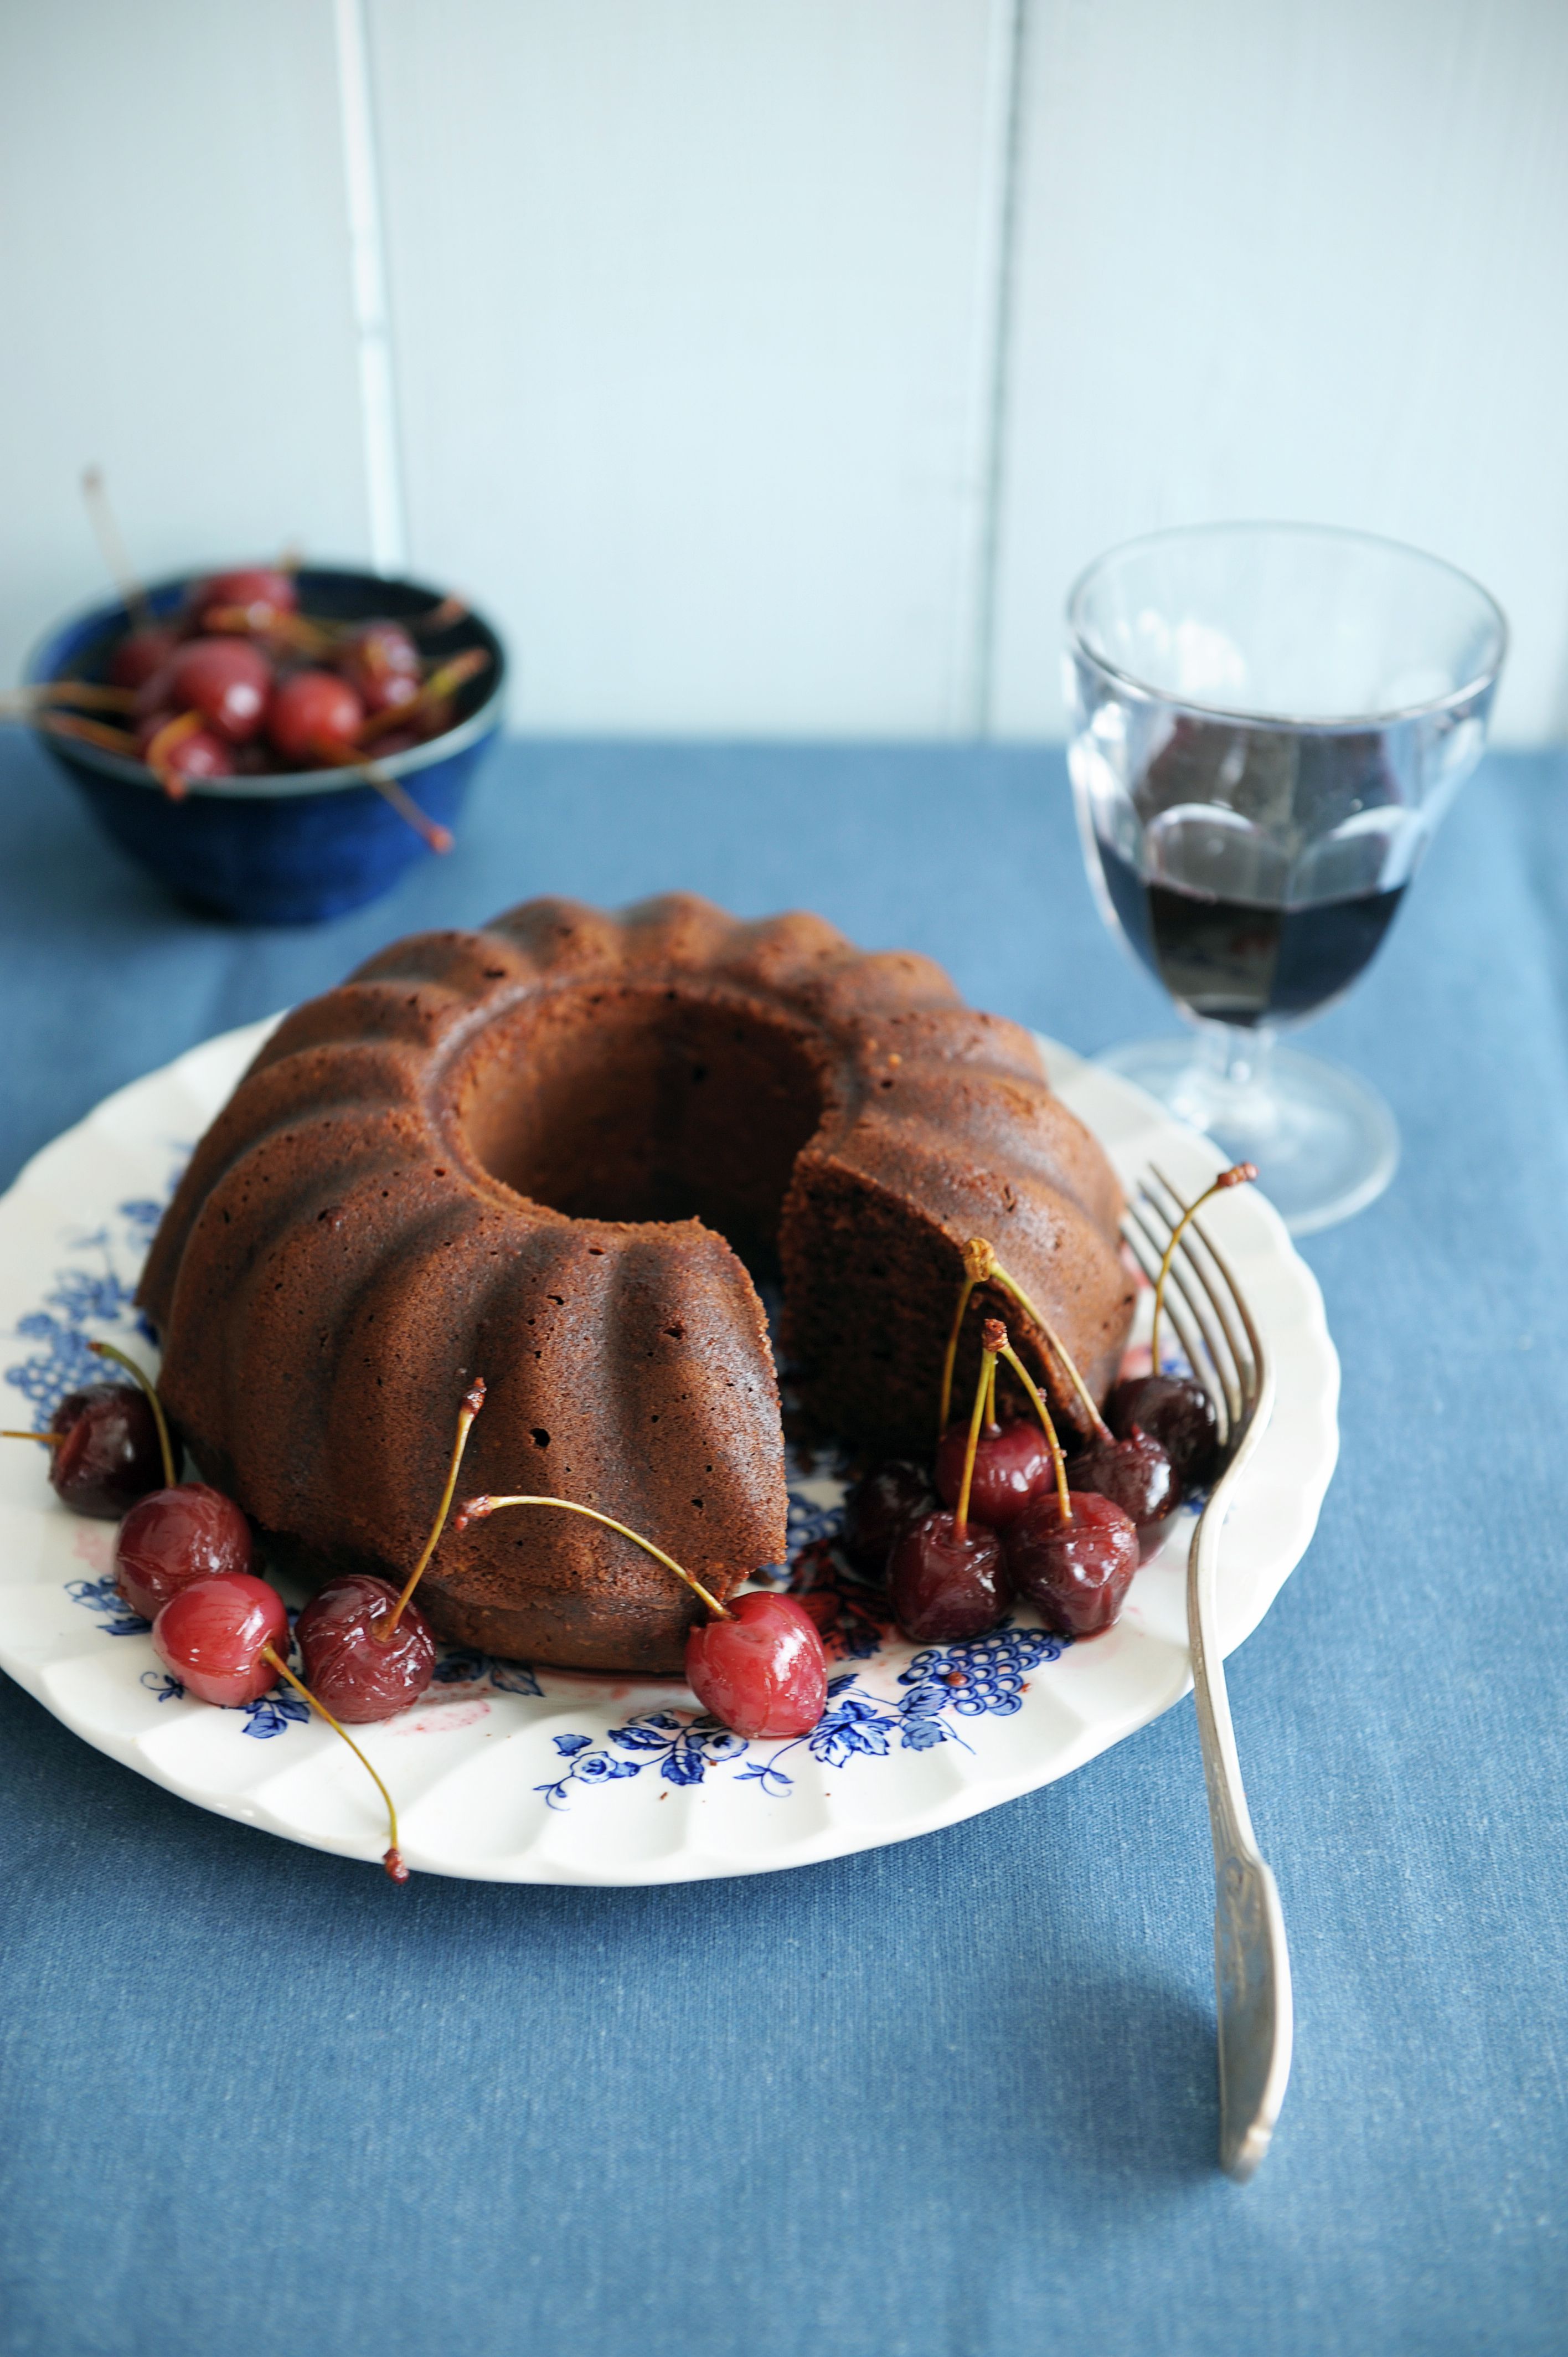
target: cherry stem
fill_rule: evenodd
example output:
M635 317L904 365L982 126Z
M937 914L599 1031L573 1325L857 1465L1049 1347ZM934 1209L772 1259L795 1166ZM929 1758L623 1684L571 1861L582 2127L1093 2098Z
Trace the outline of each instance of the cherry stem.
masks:
M985 1422L988 1426L995 1426L997 1421L996 1402L996 1361L993 1359L989 1372L985 1414Z
M153 1383L134 1361L113 1344L93 1340L88 1346L91 1353L113 1361L128 1372L149 1400L156 1426L166 1479L165 1487L172 1489L178 1485L168 1426L159 1395Z
M177 744L199 730L202 725L201 715L194 710L174 716L159 728L149 741L143 758L167 795L176 801L185 798L187 787L177 772L165 766L166 757Z
M136 704L135 691L91 682L63 677L0 695L0 715L24 716L50 703L59 702L91 710L131 712Z
M1032 1324L1038 1329L1060 1363L1085 1410L1097 1437L1104 1441L1113 1438L1098 1406L1060 1338L1026 1292L998 1263L993 1263L991 1280L1013 1298Z
M137 759L134 738L130 732L70 714L35 708L32 716L34 726L50 734L91 744L102 749L133 760Z
M91 526L109 573L115 581L125 607L139 628L151 626L154 619L145 591L134 571L111 505L102 469L94 464L84 470L81 486Z
M476 648L466 651L434 671L423 684L417 695L409 702L371 716L360 729L358 742L362 748L371 746L378 737L407 723L422 711L441 701L489 665L491 658L487 649Z
M1159 1332L1165 1289L1174 1255L1182 1234L1199 1209L1216 1195L1237 1185L1256 1180L1258 1174L1257 1166L1242 1161L1219 1173L1208 1189L1183 1210L1182 1217L1173 1231L1164 1254L1157 1277L1151 1329L1151 1362L1153 1374L1157 1377L1162 1372L1159 1353Z
M259 626L262 634L295 651L320 658L335 651L338 640L324 624L296 612L257 600L251 605L231 605L209 608L202 618L204 628L216 633L249 635L259 627L252 619L259 606L266 617Z
M363 778L437 854L450 853L455 840L449 830L429 818L401 781L380 762L364 759L362 755L333 746L326 740L319 740L311 748L315 757L328 766L356 769ZM401 707L406 713L412 706Z
M383 1862L395 1881L407 1878L401 1857L396 1813L389 1790L361 1749L337 1718L287 1665L270 1642L262 1646L263 1656L279 1674L339 1736L363 1765L376 1785L387 1810L392 1840Z
M486 1387L483 1377L477 1377L465 1397L458 1415L455 1442L445 1488L431 1532L417 1563L400 1595L384 1629L376 1632L379 1641L389 1642L439 1542L451 1505L469 1433L485 1400Z
M405 618L406 626L413 630L441 632L452 628L466 618L469 610L466 600L454 594L450 594L422 614Z
M967 1518L981 1426L984 1417L988 1393L994 1384L995 1355L1005 1340L1005 1332L997 1320L987 1319L983 1331L983 1356L969 1428L961 1481L954 1516L957 1534L961 1540L967 1535Z
M976 1286L986 1281L993 1273L995 1263L993 1248L982 1239L970 1239L963 1247L964 1277L954 1315L944 1358L938 1426L939 1436L946 1430L950 1412L952 1384L961 1330L969 1302Z
M1055 1426L1043 1396L1017 1354L1004 1339L999 1354L1021 1381L1040 1418L1050 1454L1063 1522L1074 1520L1065 1468L1065 1459Z
M52 1448L61 1446L69 1436L65 1434L47 1432L31 1432L16 1429L0 1429L0 1437L8 1437L22 1440L32 1440Z
M460 1532L472 1521L482 1519L499 1509L521 1506L545 1506L583 1515L621 1534L675 1574L698 1598L716 1620L733 1620L736 1616L714 1597L699 1580L657 1545L623 1523L589 1507L553 1497L530 1495L497 1496L484 1495L467 1500L455 1521L454 1528Z

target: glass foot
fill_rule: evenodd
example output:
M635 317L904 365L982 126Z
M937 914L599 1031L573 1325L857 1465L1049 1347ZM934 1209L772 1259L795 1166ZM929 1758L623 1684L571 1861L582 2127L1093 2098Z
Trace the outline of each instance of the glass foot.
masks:
M1391 1112L1377 1092L1346 1070L1259 1037L1252 1064L1234 1034L1223 1054L1210 1054L1203 1041L1179 1036L1136 1042L1104 1052L1095 1060L1143 1088L1178 1118L1207 1133L1230 1161L1251 1160L1260 1171L1259 1183L1294 1235L1314 1232L1348 1219L1374 1200L1393 1178L1400 1154L1399 1132Z

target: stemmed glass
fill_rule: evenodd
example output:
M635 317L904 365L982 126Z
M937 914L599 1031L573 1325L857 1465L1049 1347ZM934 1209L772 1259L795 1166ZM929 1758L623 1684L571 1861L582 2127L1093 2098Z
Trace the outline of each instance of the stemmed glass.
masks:
M1101 1059L1214 1137L1229 1157L1256 1162L1263 1187L1296 1233L1326 1227L1362 1208L1385 1188L1398 1162L1398 1128L1382 1098L1354 1075L1275 1041L1343 995L1374 957L1438 823L1480 755L1508 633L1500 608L1473 580L1438 559L1367 534L1306 525L1197 526L1154 534L1110 552L1083 574L1069 596L1068 672L1075 729L1069 758L1085 857L1103 917L1169 992L1192 1032L1115 1049Z

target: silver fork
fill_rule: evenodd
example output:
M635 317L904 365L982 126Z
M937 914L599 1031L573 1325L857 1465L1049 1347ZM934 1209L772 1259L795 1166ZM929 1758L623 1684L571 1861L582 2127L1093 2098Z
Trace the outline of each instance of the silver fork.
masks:
M1220 1426L1222 1469L1195 1528L1188 1558L1187 1618L1197 1716L1213 1842L1216 1895L1214 1940L1218 2023L1221 2167L1239 2181L1250 2179L1267 2151L1288 2083L1293 2039L1291 1973L1283 1915L1274 1878L1257 1847L1243 1791L1225 1681L1218 1621L1217 1578L1222 1529L1240 1475L1268 1423L1274 1397L1273 1374L1259 1332L1229 1266L1196 1219L1178 1243L1166 1282L1165 1308L1193 1370L1214 1401ZM1153 1279L1186 1205L1164 1175L1154 1168L1127 1211L1123 1232L1144 1271Z

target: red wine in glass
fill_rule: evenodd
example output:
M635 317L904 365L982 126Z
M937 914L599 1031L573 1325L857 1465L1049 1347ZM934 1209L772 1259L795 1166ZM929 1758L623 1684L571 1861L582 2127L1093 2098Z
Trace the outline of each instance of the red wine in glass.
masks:
M1243 1028L1305 1018L1347 990L1373 958L1401 903L1405 883L1297 907L1223 897L1170 880L1147 880L1097 834L1095 843L1107 892L1126 937L1144 963L1178 1003L1198 1017Z

